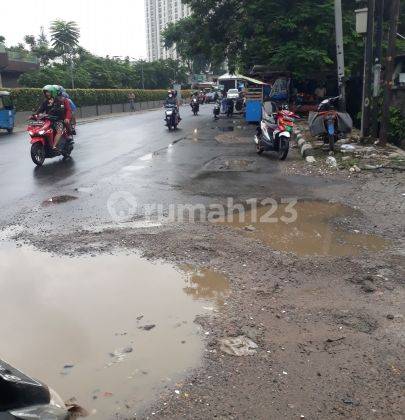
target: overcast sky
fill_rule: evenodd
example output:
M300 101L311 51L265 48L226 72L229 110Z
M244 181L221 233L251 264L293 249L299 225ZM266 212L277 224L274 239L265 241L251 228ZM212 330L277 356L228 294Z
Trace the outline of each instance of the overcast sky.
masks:
M1 19L0 30L0 35L5 36L7 46L14 45L23 40L24 35L38 35L42 25L47 33L51 22L56 19L71 20L77 22L81 31L80 45L97 55L128 56L138 58L146 58L146 41L144 15L144 0L116 0L112 1L98 0L69 0L65 1L35 0L7 0L7 14Z

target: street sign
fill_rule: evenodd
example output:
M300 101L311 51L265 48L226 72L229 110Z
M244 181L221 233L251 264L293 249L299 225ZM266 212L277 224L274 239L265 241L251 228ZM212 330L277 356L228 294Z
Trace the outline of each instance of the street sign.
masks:
M356 32L360 34L366 34L367 32L367 22L368 8L361 8L363 9L359 9L355 10L356 16Z
M199 83L200 83L204 82L206 78L204 74L195 74L194 76L194 80Z

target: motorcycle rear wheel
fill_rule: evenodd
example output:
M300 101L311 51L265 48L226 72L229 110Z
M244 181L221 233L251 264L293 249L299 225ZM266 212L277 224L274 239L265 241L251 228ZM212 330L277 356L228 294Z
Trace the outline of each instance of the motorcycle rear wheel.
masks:
M45 151L44 146L40 143L34 143L31 147L31 158L34 163L38 166L42 166L45 160Z

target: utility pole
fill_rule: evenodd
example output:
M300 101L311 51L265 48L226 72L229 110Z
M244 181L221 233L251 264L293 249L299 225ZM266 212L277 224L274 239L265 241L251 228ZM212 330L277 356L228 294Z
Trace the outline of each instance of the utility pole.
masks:
M341 0L335 0L335 20L336 42L337 58L338 74L338 78L339 94L341 98L339 102L339 109L342 111L346 111L346 103L345 80L345 72L344 51L343 36L342 13L342 9Z
M381 146L385 146L388 138L389 122L390 107L392 99L392 91L394 67L396 51L396 40L399 17L400 5L400 0L391 0L390 16L389 21L389 31L387 53L385 68L385 75L384 98L381 123L380 144Z
M70 67L71 79L71 83L72 89L75 89L74 74L74 65L73 52L72 50L71 57Z
M374 25L375 4L375 0L368 0L367 25L367 32L365 42L364 74L363 77L363 94L362 107L361 130L361 136L362 138L370 136L372 97L372 80L373 58L373 47Z
M141 75L142 85L142 89L145 90L144 77L144 63L142 59L141 64Z
M376 18L375 44L374 55L374 72L373 95L372 122L372 130L371 134L373 138L378 138L379 111L379 103L378 103L380 92L381 86L382 52L383 30L384 6L384 0L376 0L375 14Z
M75 89L74 76L74 50L72 46L63 41L58 38L56 38L54 39L58 41L61 43L66 46L70 49L70 68L71 84L71 88L74 89Z

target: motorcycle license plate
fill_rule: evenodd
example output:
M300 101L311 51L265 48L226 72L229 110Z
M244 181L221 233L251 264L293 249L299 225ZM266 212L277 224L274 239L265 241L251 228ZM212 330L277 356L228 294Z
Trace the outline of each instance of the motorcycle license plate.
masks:
M329 135L333 135L335 134L335 130L334 125L333 123L329 123L327 126L328 132Z

